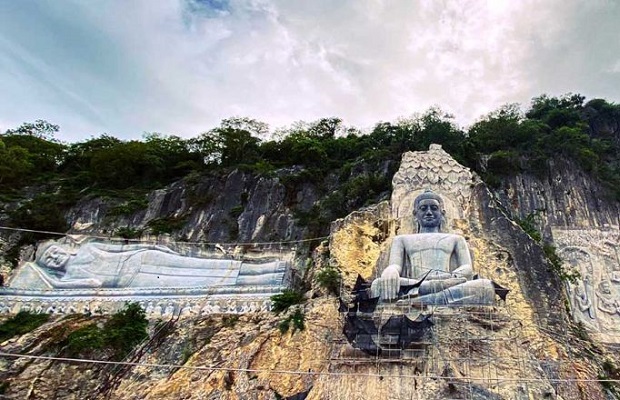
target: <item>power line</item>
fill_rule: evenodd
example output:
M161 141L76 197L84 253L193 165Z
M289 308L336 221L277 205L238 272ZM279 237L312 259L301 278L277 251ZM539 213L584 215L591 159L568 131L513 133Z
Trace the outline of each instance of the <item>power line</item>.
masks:
M290 244L308 242L328 239L330 236L321 236L312 238L280 241L264 242L207 242L175 241L169 241L173 243L204 245L248 246L279 244ZM19 228L4 226L0 226L0 229L14 231L37 233L60 236L65 236L78 235L92 238L101 239L122 241L129 242L148 243L148 240L136 239L128 239L120 237L106 236L93 234L71 233L66 233L50 231L28 229L24 228Z
M341 372L319 371L283 370L221 367L213 366L193 366L174 364L144 363L137 362L115 361L85 359L34 355L14 353L0 352L0 357L21 358L65 362L131 366L152 368L185 369L203 371L221 371L278 374L293 375L326 376L342 377L346 376L363 377L375 377L380 379L391 378L402 378L444 380L453 381L461 379L476 380L484 381L489 379L484 377L464 376L457 377L453 376L431 375L392 374L386 375L378 373L357 373ZM585 379L577 378L573 379L565 378L498 378L492 380L500 382L552 382L556 383L581 382L599 382L619 383L620 379Z

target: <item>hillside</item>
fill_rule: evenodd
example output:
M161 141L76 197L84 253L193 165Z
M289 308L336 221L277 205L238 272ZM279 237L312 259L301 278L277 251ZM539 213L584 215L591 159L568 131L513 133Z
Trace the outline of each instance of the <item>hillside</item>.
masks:
M366 135L342 126L338 119L326 119L293 128L278 140L260 140L267 127L249 119L224 120L221 126L191 140L153 135L142 141L122 141L106 136L70 145L55 142L50 135L58 128L39 122L1 135L0 150L8 161L0 171L3 200L1 226L49 233L2 229L0 233L5 283L19 260L31 260L35 242L54 236L51 232L118 237L187 248L217 244L241 256L255 252L294 252L295 290L304 294L302 303L279 314L263 311L238 315L196 313L147 316L146 337L136 341L133 348L119 357L112 344L98 348L76 347L76 332L87 342L100 339L93 325L105 331L114 317L107 315L58 314L22 335L8 335L1 351L43 358L1 358L4 397L11 398L310 398L404 398L525 399L530 398L605 399L617 396L618 360L614 350L620 340L618 314L599 312L595 326L587 326L576 302L577 286L601 283L608 275L616 295L612 271L620 268L618 255L620 164L620 106L572 95L559 98L537 97L523 116L513 107L504 107L463 131L436 109L412 120L378 124ZM449 205L450 231L463 235L469 243L477 272L510 290L507 300L487 309L436 311L432 339L424 346L423 357L399 356L397 360L359 354L342 333L347 316L339 311L337 292L346 303L358 277L375 279L394 235L411 232L410 207L413 193L428 187L441 193ZM126 365L67 362L53 357L130 362Z

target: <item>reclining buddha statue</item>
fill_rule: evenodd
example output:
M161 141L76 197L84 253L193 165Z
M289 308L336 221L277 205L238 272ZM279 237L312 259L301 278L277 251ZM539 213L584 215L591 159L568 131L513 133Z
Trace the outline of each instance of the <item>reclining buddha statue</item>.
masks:
M118 244L95 242L89 242L76 246L53 242L47 242L40 245L37 249L34 262L26 263L9 284L10 287L28 289L131 288L167 288L262 285L281 285L287 268L287 263L283 261L251 262L237 260L194 257L180 254L165 246L150 244Z

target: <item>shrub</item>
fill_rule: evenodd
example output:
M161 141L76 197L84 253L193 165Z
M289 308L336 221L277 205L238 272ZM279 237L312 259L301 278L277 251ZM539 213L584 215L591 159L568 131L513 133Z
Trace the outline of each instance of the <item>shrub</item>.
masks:
M148 322L144 311L138 303L127 303L119 312L115 313L109 321L104 326L105 343L109 347L113 347L115 354L115 358L120 359L130 352L134 346L138 344L148 336L147 331Z
M279 313L288 309L290 306L302 303L303 301L303 293L295 290L289 289L284 289L283 293L271 296L272 306L272 312Z
M339 294L340 284L340 277L337 269L328 265L317 272L316 279L319 285L328 291L334 294Z
M138 303L127 303L124 308L116 313L100 328L94 324L87 325L71 333L61 344L65 346L64 350L68 356L88 355L94 350L103 350L108 351L111 355L111 359L118 360L122 359L138 344L148 336L146 329L148 324L144 311Z
M518 219L520 218L514 219L517 223L531 238L537 242L541 242L542 238L541 234L536 227L536 222L535 220L538 215L537 211L528 214L524 219Z
M291 325L293 325L293 329L292 334L299 330L301 331L305 329L305 315L301 309L297 307L294 313L290 315L285 319L278 324L278 328L282 334L286 333L289 329Z
M145 198L141 198L139 199L131 199L124 202L113 207L108 211L108 215L112 216L131 215L138 211L142 210L148 207L148 200Z
M120 227L122 228L118 228L115 232L115 235L125 239L134 239L139 238L142 234L142 230L136 229L129 227Z
M187 221L187 219L184 215L180 217L167 217L154 219L148 222L147 224L150 229L152 234L156 235L165 234L169 234L175 231L177 231L183 228Z
M105 342L105 337L102 330L95 324L91 324L75 330L67 337L65 350L67 355L70 357L75 357L88 351L103 349Z
M298 307L295 311L290 317L290 319L293 325L293 333L297 330L304 330L305 328L305 315L302 310Z
M577 280L580 276L580 272L572 270L567 270L564 266L563 260L557 255L555 247L549 244L543 244L543 250L551 266L551 268L561 279L575 284Z
M21 335L31 331L37 328L49 320L49 314L37 314L26 311L22 311L10 318L0 325L0 343L14 336Z
M233 207L232 207L230 211L229 212L230 217L234 219L236 219L242 214L244 210L244 206L242 205L238 205Z
M288 318L279 322L278 327L279 331L283 334L287 332L289 329L290 325L290 321Z
M239 316L235 315L230 315L232 316L223 316L222 319L222 324L224 327L233 328L239 320Z

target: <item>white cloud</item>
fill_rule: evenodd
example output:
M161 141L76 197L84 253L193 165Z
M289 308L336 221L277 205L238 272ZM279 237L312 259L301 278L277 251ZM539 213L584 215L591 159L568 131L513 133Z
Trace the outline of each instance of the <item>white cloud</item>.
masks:
M177 2L72 2L0 4L0 42L0 50L13 49L0 57L0 76L1 120L15 124L42 117L61 125L64 136L71 141L102 132L135 139L144 131L158 131L191 136L217 125L221 119L234 115L251 116L276 126L328 116L340 116L349 124L367 126L438 105L455 115L460 123L467 123L507 102L528 102L531 97L547 92L556 95L571 91L618 101L620 86L617 56L620 46L615 26L620 8L613 2L537 1L394 1L366 0L293 2L286 0L185 0Z

